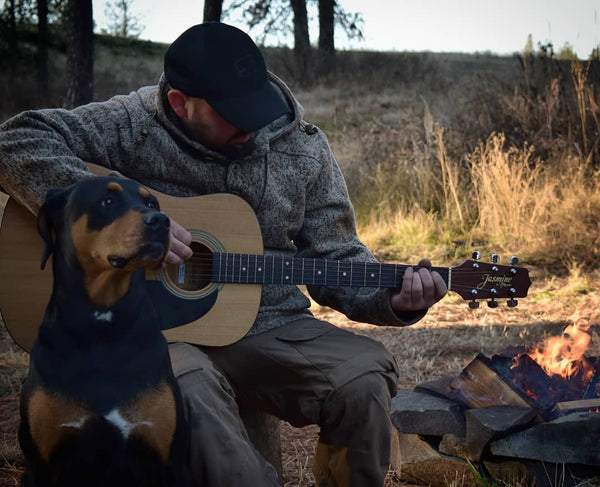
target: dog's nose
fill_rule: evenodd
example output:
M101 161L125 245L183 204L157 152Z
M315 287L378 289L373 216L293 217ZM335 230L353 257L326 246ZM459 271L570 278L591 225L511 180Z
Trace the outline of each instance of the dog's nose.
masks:
M153 212L145 215L143 221L145 227L151 230L158 230L162 228L167 229L170 227L170 220L168 216L162 213L157 212Z

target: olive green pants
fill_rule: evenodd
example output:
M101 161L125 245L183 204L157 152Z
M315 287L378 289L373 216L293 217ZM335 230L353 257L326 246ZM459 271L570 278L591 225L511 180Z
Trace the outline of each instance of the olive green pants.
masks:
M186 416L191 432L191 468L195 483L212 487L250 485L263 487L280 485L274 468L268 464L252 446L239 415L238 406L264 410L298 427L313 424L320 425L320 434L313 469L318 487L335 486L371 487L382 486L389 464L391 433L389 414L391 399L395 393L398 374L396 362L379 342L349 332L313 318L306 318L258 335L247 337L227 347L200 347L179 343L170 344L173 368L182 392Z

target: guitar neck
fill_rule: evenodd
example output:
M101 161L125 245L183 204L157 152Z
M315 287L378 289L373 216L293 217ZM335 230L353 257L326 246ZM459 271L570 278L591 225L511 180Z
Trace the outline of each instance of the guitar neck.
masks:
M235 253L213 253L212 258L212 282L225 283L269 284L320 285L339 287L371 287L396 288L401 287L404 273L409 266L402 265L358 262L320 259L241 254ZM443 278L449 288L450 274L450 268L433 267ZM415 270L419 268L412 266Z

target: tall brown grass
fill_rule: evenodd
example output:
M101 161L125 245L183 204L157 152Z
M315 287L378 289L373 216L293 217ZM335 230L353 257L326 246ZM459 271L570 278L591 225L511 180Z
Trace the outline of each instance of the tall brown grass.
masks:
M428 88L400 85L405 92L393 95L388 86L379 92L379 104L369 95L370 109L360 113L371 115L358 122L357 98L345 104L337 91L332 102L332 126L327 127L345 173L356 207L361 236L379 255L392 259L413 260L426 253L438 259L449 260L467 255L476 247L507 254L517 253L527 261L547 265L558 271L580 266L590 268L600 264L600 160L599 153L600 131L598 103L599 85L590 75L590 63L576 62L555 67L544 65L545 78L530 67L528 73L529 84L525 85L518 79L507 80L486 79L483 87L461 77L465 90L450 100L439 93L419 94ZM401 110L395 119L384 109ZM317 113L323 116L322 99ZM478 110L468 109L477 103ZM414 96L407 99L406 91Z
M600 175L583 158L573 154L566 154L563 158L545 161L533 156L533 147L525 145L520 147L508 145L504 134L492 134L465 157L463 162L452 159L444 148L443 132L439 130L435 135L437 146L436 160L420 165L395 164L393 170L383 164L378 165L374 174L363 180L373 201L368 204L369 218L361 218L361 234L374 248L389 247L401 221L404 228L424 226L420 231L411 230L418 241L424 239L448 257L457 256L456 245L468 248L475 246L492 247L500 251L518 253L533 261L567 267L574 263L595 267L600 256ZM398 247L397 253L417 257L409 248ZM406 246L415 246L415 239L402 238Z

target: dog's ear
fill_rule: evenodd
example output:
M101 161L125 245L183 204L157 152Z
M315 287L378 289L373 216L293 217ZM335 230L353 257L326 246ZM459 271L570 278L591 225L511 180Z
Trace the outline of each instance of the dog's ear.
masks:
M56 234L57 229L56 225L64 209L69 191L68 189L60 188L50 188L47 193L43 204L39 211L37 218L37 229L45 244L41 262L41 269L44 269L48 259L54 250Z

